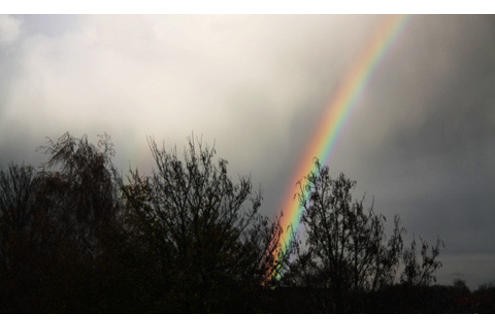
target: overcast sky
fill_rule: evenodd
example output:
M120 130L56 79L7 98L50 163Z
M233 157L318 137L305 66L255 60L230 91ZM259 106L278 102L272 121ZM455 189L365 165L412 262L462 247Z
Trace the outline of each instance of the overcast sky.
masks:
M145 138L150 135L168 147L182 147L192 132L216 147L219 155L229 161L233 175L251 175L254 184L261 187L265 200L263 210L266 215L275 216L295 166L335 89L373 34L374 29L383 17L377 16L0 16L0 166L12 161L36 164L45 158L34 150L48 137L57 137L67 130L78 137L85 133L93 141L99 133L108 132L117 146L116 162L124 173L130 166L148 170L152 166ZM451 283L454 278L466 279L471 287L495 280L495 115L495 18L491 16L412 16L380 62L343 128L330 164L332 173L343 172L358 182L356 196L374 197L376 208L388 216L399 214L409 234L433 239L438 235L447 243L442 255L444 266L439 275L440 283Z

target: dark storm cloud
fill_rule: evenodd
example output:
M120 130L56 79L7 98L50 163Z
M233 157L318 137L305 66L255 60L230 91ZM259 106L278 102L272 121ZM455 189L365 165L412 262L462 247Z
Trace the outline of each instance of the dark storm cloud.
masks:
M358 181L357 196L367 193L369 199L374 198L376 208L389 216L399 213L410 235L422 236L430 240L439 236L446 242L445 265L440 276L444 283L452 282L454 269L477 262L465 277L473 287L495 276L495 266L490 264L495 253L495 243L492 237L495 232L495 207L492 200L495 193L495 66L495 19L490 16L413 16L379 64L340 134L330 165L333 173L342 171ZM314 97L293 116L290 132L291 154L287 158L288 163L297 163L301 150L311 137L325 104L325 98L321 92L319 97ZM319 74L315 72L315 79L320 80ZM474 260L469 261L470 253Z
M343 170L356 178L363 191L375 196L377 207L388 214L400 214L410 233L433 239L438 234L446 243L445 253L452 262L456 253L463 253L463 257L494 254L495 243L492 237L495 231L493 196L495 192L495 149L495 41L494 17L429 16L412 18L405 31L373 78L344 134L338 152L350 156L335 160L338 170ZM482 266L483 275L470 274L471 283L479 283L490 275L495 276L495 267Z
M495 176L492 172L495 162L493 147L495 140L495 64L494 57L495 51L493 18L453 17L418 17L410 23L411 40L402 48L401 53L407 53L418 69L425 66L431 69L430 74L422 74L415 78L416 88L428 87L435 90L422 104L422 109L407 105L409 97L402 97L404 107L409 111L420 111L419 115L413 123L390 127L391 132L381 145L371 151L371 157L384 166L380 169L383 179L398 177L403 188L411 187L401 192L398 201L409 202L408 210L414 217L407 218L412 230L437 232L445 238L452 250L459 249L478 251L483 250L495 251L495 243L489 238L479 238L495 231L495 226L490 199L495 191ZM431 65L444 65L449 68L436 70ZM431 79L437 81L436 85L428 84Z

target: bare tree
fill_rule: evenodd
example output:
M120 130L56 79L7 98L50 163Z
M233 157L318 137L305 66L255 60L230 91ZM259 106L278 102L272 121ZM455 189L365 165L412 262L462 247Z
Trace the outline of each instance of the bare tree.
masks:
M421 261L418 260L416 248L416 240L413 238L410 248L405 250L403 254L404 269L400 279L402 283L412 286L428 286L436 281L435 273L442 265L438 258L440 253L440 249L445 244L438 238L435 245L431 245L426 241L420 238L421 246L420 255Z
M90 143L85 136L78 138L66 133L56 140L48 139L48 145L40 148L50 157L41 174L45 195L52 196L49 208L58 212L59 225L66 226L67 230L73 231L73 237L77 239L81 246L90 256L95 257L102 252L102 241L112 237L107 234L110 226L116 227L117 212L119 208L119 200L118 189L120 178L111 161L115 151L108 135L100 135L96 146Z
M238 286L241 281L245 286L258 287L262 280L267 266L271 261L270 242L277 228L269 219L260 215L261 196L253 191L250 180L242 176L237 183L228 176L227 161L221 159L215 160L215 149L205 146L201 141L191 138L182 160L175 151L167 151L163 148L159 148L153 140L149 142L156 168L151 177L143 177L136 171L131 171L128 184L123 188L129 213L126 225L141 242L144 248L149 248L157 259L157 269L172 289L177 288L170 293L186 306L206 306L207 310L216 305L207 303L212 300L211 293L234 285Z
M367 291L375 291L385 286L394 284L399 275L398 271L403 254L403 237L404 229L399 226L399 216L394 218L390 236L386 236L385 229L386 217L375 212L372 204L365 209L364 198L356 201L351 195L356 183L341 174L335 179L330 176L328 167L322 166L316 160L315 165L316 169L307 176L301 186L299 197L301 204L304 208L302 220L307 237L305 250L301 251L285 278L287 284L303 285L327 289L331 292L335 310L342 311L346 294ZM426 248L422 252L424 264L418 272L421 272L422 281L429 281L438 267L435 257L438 253L438 246L430 257L426 255ZM404 259L415 259L415 253L406 251ZM406 270L411 267L416 268L411 261L405 261Z
M11 268L14 258L12 258L14 252L13 248L20 242L20 237L31 224L31 218L35 210L36 190L36 177L34 169L29 166L20 166L12 164L5 170L0 170L0 267L4 273Z

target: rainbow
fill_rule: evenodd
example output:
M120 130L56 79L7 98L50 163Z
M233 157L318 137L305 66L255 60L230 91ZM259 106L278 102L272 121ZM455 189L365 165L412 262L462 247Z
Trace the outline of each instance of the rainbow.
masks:
M280 219L280 225L284 229L274 252L275 260L279 259L285 254L300 223L303 209L295 196L299 190L298 181L302 183L301 187L305 190L304 180L299 180L314 170L315 158L319 159L321 163L328 163L331 154L335 146L338 134L367 83L374 70L399 32L404 26L407 19L402 15L391 15L385 17L380 23L371 40L357 59L344 79L326 108L324 115L300 162L291 181L282 208L284 213ZM271 272L267 279L280 278L281 273L271 268ZM307 200L307 194L303 197Z

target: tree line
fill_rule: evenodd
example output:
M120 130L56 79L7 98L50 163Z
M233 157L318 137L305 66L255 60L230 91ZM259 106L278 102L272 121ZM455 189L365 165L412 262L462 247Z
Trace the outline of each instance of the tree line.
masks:
M394 217L387 232L387 218L352 195L355 182L343 175L331 177L328 167L316 162L314 170L307 175L298 195L303 211L302 223L304 235L295 237L287 252L280 256L276 250L282 234L288 227L279 226L279 217L271 218L261 214L262 195L254 191L249 178L231 179L227 161L217 157L215 149L192 137L183 153L161 147L151 138L149 144L154 163L153 173L145 175L135 168L121 175L112 162L115 152L109 136L101 136L94 145L84 136L79 139L67 133L39 148L47 155L47 161L39 167L11 163L0 171L0 312L178 312L182 313L235 312L399 312L416 311L412 303L428 313L421 295L434 292L435 274L441 264L438 258L442 243L439 239L433 243L421 239L405 245L403 228L398 217ZM453 286L442 299L457 300L460 288ZM392 301L396 295L408 295L411 304ZM470 307L450 305L442 308L457 312ZM376 300L389 300L383 306L378 308ZM274 275L281 279L266 279Z

